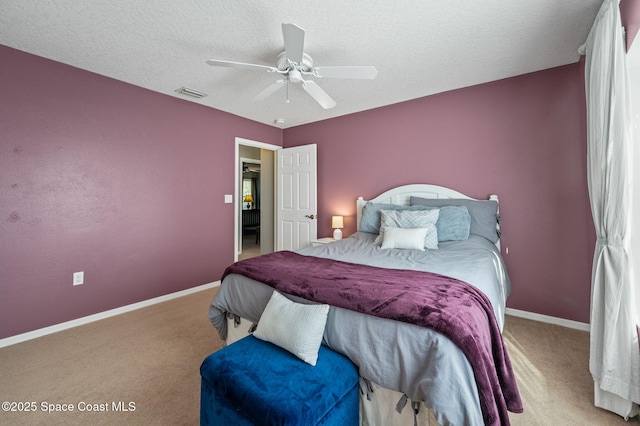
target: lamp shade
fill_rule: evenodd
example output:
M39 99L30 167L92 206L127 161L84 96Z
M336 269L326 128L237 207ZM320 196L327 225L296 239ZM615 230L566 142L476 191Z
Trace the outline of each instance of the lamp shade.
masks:
M343 228L343 216L332 216L332 228Z
M251 195L246 195L243 200L243 202L247 202L249 203L254 201Z

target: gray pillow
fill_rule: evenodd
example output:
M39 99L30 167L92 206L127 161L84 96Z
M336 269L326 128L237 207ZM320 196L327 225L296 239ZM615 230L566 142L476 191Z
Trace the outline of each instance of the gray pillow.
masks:
M498 205L497 201L489 200L448 199L442 199L434 198L434 199L415 197L411 196L410 201L411 207L426 206L440 208L444 206L466 206L471 217L470 229L470 233L484 237L493 243L497 243L499 236L496 227L498 220Z
M465 240L469 237L471 217L466 206L446 206L441 208L438 220L436 224L438 235L438 241L454 241ZM381 221L380 210L429 210L437 207L433 207L420 205L411 206L379 203L367 202L364 206L360 223L359 231L377 234L380 233Z

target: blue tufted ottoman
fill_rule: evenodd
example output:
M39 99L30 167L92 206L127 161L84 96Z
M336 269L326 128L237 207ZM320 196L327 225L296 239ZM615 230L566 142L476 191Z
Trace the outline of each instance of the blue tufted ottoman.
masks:
M280 347L258 339L251 335L208 356L203 362L201 368L201 396L200 425L243 425L347 426L359 424L359 405L358 372L349 359L321 345L316 366L311 366Z

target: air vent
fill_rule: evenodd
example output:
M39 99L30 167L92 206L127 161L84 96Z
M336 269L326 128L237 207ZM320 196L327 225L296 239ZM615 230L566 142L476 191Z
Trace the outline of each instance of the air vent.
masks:
M182 87L176 90L175 91L175 92L199 99L203 98L203 97L207 96L207 94L190 88L184 87Z

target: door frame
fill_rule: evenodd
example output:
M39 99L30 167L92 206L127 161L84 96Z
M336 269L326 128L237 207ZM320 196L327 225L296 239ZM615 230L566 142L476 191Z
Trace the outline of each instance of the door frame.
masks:
M240 238L239 227L242 212L241 208L242 204L240 191L241 183L241 176L239 147L242 145L273 151L275 157L275 152L283 148L282 146L275 145L257 141L236 137L235 138L234 169L234 201L233 205L234 211L234 262L238 262L239 238ZM275 174L272 178L276 179Z

